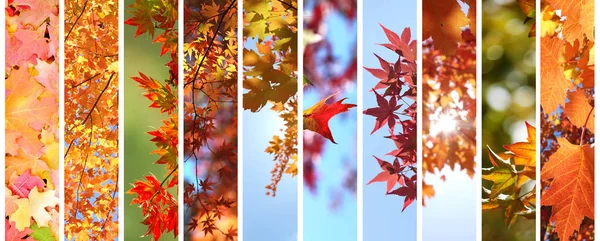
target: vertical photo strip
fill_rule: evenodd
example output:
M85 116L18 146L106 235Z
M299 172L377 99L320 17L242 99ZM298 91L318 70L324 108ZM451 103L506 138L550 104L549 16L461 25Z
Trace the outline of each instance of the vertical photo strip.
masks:
M476 118L477 108L477 88L476 77L477 57L476 27L477 1L447 0L424 0L422 4L422 72L422 124L422 181L422 241L445 240L476 240L476 221L477 213L475 205L478 199L476 195L479 187L474 177L479 168L476 154L477 142Z
M483 4L482 43L482 146L482 181L482 240L497 241L503 240L532 241L536 239L535 219L536 215L536 95L536 33L535 14L536 8L534 0L507 1L502 3L485 0Z
M62 8L58 0L42 1L35 0L29 1L15 0L6 2L5 11L5 41L4 64L5 72L4 91L5 95L4 132L5 196L4 200L5 220L5 240L59 240L62 235L59 230L60 217L59 210L64 208L64 204L60 203L59 194L63 185L60 181L59 162L63 159L59 155L60 146L59 135L62 131L59 126L59 95L63 92L59 88L59 63L63 55L59 51L59 12Z
M238 120L237 115L238 67L237 11L239 2L235 0L184 0L184 52L183 79L184 103L183 137L184 141L184 201L184 240L236 240L238 225L237 211L238 201L238 160L237 149L238 141L237 134Z
M590 240L594 239L595 228L594 221L595 201L594 180L595 174L594 161L595 137L594 130L595 116L594 105L595 97L594 56L595 40L594 27L594 1L589 0L573 3L554 0L542 0L540 21L541 27L540 38L540 100L541 110L540 114L541 124L540 142L541 148L541 197L540 232L542 241Z
M242 43L243 65L243 124L243 197L243 233L239 235L246 241L279 240L285 241L298 240L298 182L302 180L298 175L298 36L298 0L243 0L243 38ZM265 231L265 222L269 223L269 228Z
M178 206L181 200L178 199L178 144L179 127L178 122L178 91L180 86L178 72L178 0L155 1L135 0L125 0L124 59L125 88L124 121L124 180L124 236L125 240L177 240L179 233L179 219Z
M398 232L402 233L403 240L417 240L417 180L418 171L417 162L417 88L419 88L417 74L417 1L409 1L403 2L381 0L364 5L363 13L363 72L363 136L363 174L364 178L363 205L363 241L389 240L397 238ZM405 16L399 20L398 15ZM381 8L382 4L388 7Z
M358 115L356 106L358 93L357 70L357 44L358 10L357 0L328 0L322 1L306 0L303 6L303 74L303 161L303 190L298 190L303 192L303 240L358 240L357 185L357 167L358 163L357 152L357 121Z
M64 54L65 58L64 75L64 112L65 116L64 121L64 181L65 240L118 240L119 230L118 200L119 196L119 142L118 138L119 122L119 58L119 31L118 2L88 0L86 1L65 1Z

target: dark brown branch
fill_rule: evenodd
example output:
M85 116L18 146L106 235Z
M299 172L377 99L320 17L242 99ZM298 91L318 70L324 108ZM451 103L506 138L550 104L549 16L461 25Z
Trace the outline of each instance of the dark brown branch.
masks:
M205 60L208 53L212 47L220 29L224 19L225 19L225 15L231 10L233 6L237 1L233 1L223 13L217 25L215 33L212 38L202 57L201 61L199 63L192 79L183 85L187 85L194 82L196 79L198 75L200 69L203 64L204 60Z
M279 0L279 2L280 2L284 5L288 7L289 10L290 8L295 10L296 12L298 9L289 3L286 2L282 0Z
M85 118L81 124L82 125L86 123L89 118L90 118L91 114L96 107L98 103L102 96L105 92L109 86L115 74L116 73L112 73L106 85L96 100L94 104L90 109L88 113ZM74 125L66 132L70 132L73 127L74 129L75 125Z
M92 76L85 80L77 84L72 86L71 89L78 87L87 82L93 79L101 74L102 73L97 73L96 75Z
M72 31L77 24L79 20L85 11L87 6L88 1L86 1L83 6L83 8L81 12L78 16L76 20L73 24L68 32L69 33L65 36L65 40L64 41L66 42Z

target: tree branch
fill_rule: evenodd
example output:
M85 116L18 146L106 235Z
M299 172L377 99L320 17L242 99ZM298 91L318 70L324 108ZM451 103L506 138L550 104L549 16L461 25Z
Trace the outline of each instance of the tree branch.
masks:
M77 24L79 20L85 11L87 6L88 1L86 1L83 6L83 8L81 12L74 23L71 27L69 31L68 30L68 34L65 36L65 40L64 41L66 42L72 31Z
M212 47L220 29L226 14L231 10L233 6L237 1L238 0L234 0L222 14L221 18L219 20L215 33L212 38L202 57L201 61L199 63L192 79L186 83L185 82L184 86L194 82L198 75L200 69L203 64L204 60L205 60L208 53Z
M96 100L94 104L90 109L88 113L83 121L80 125L85 124L91 115L91 114L96 107L103 94L104 94L111 82L113 77L114 77L115 73L112 73L106 85ZM70 132L75 126L75 125L71 127L67 132Z

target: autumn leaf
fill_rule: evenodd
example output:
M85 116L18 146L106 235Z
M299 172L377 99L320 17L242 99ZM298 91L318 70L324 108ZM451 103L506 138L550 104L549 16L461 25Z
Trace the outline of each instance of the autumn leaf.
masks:
M583 40L584 36L594 42L594 5L593 0L586 0L573 2L568 0L548 0L547 3L555 9L561 10L561 15L567 17L563 25L563 35L568 42L573 43L576 39Z
M534 22L531 28L528 36L531 37L535 37L536 33L536 4L534 0L517 0L517 2L520 7L525 14L526 16L525 23L530 22L528 21L533 20Z
M5 240L8 241L24 241L22 240L29 241L33 241L33 240L30 236L32 232L33 231L27 228L25 228L22 232L15 228L14 223L15 222L10 222L9 220L5 220Z
M566 115L573 124L578 127L584 127L594 133L595 129L594 130L595 122L595 117L593 112L594 108L590 104L590 102L582 89L575 89L577 90L568 93L567 96L570 102L567 102L564 110Z
M521 165L525 166L522 173L526 175L530 178L534 180L536 179L536 143L535 128L526 122L527 130L527 142L517 142L513 144L508 145L504 145L504 148L514 153L514 165Z
M431 37L434 42L435 48L439 50L446 55L451 55L455 53L458 45L457 43L461 41L462 28L469 24L469 19L462 10L458 2L454 0L437 1L435 0L424 0L422 4L423 8L423 41Z
M393 189L396 184L404 185L404 179L397 173L403 171L397 159L394 160L393 164L382 160L375 156L374 157L383 171L378 174L371 180L366 184L368 185L375 182L386 182L386 193L389 193Z
M402 211L404 211L416 198L417 189L415 184L416 178L416 176L412 176L414 177L410 179L408 177L404 176L403 177L404 181L403 181L406 185L407 186L402 186L388 193L391 194L400 196L404 196L405 198Z
M340 113L348 111L351 108L357 106L354 104L345 104L341 103L347 98L340 99L332 104L327 104L326 101L332 97L337 94L333 94L327 97L326 97L311 107L305 110L303 113L304 122L303 127L306 130L310 130L315 132L335 143L334 139L329 128L328 121L334 116Z
M557 138L557 142L560 147L556 152L549 157L549 161L542 166L541 175L542 180L553 179L548 189L543 191L542 205L552 206L552 215L549 220L556 223L556 230L561 240L569 240L569 238L579 227L584 217L594 218L594 149L590 144L582 145L575 145L563 138Z
M397 101L395 97L390 98L389 101L375 91L374 91L377 98L378 107L374 108L369 108L362 113L376 117L376 121L375 126L371 133L372 134L383 126L387 123L391 131L393 132L396 121L400 119L398 115L395 114L395 111L399 110L402 106L397 104Z
M493 161L494 166L490 168L482 168L482 179L487 180L494 182L492 186L490 194L490 198L495 198L507 189L511 189L513 190L508 192L514 192L515 184L517 180L518 175L516 170L511 164L509 160L505 160L497 155L488 147L488 154Z
M559 37L542 37L540 41L541 51L540 62L540 78L544 80L544 84L540 88L540 95L544 96L540 101L545 113L551 113L557 109L559 105L564 106L567 95L567 91L573 88L572 82L566 78L561 67L564 63L564 44Z
M39 177L30 175L30 169L21 175L15 178L9 185L10 190L15 194L22 198L28 198L30 191L34 188L44 188L45 184Z

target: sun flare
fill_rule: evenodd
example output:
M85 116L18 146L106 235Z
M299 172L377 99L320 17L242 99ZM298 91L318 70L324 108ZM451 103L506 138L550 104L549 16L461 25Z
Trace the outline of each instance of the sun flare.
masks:
M457 124L456 117L454 116L442 113L438 116L437 120L433 121L430 130L431 135L445 134L449 134L457 130Z

